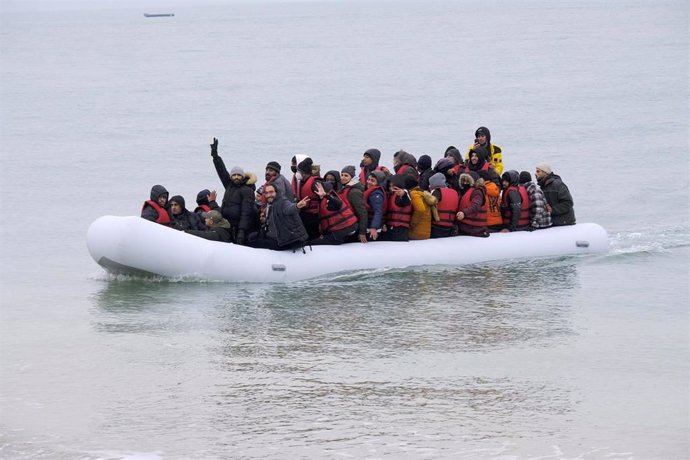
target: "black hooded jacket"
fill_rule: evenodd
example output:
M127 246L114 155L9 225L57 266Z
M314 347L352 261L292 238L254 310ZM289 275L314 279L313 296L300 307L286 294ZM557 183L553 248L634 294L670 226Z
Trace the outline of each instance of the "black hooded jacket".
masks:
M158 212L152 207L148 204L144 204L141 214L142 218L155 222L158 218ZM169 196L169 193L165 187L161 185L154 185L151 190L150 195L150 200L156 202L162 195ZM165 205L166 212L169 208L169 203L166 202L166 207Z
M501 209L504 216L509 210L511 214L511 220L507 228L511 231L515 231L519 229L518 226L522 204L522 197L518 191L514 190L508 192L505 188L502 193L508 193L507 202L505 205L503 199L501 202ZM513 170L509 170L504 173L501 180L506 180L509 184L509 186L519 186L519 173Z
M180 231L189 230L206 230L206 226L201 220L198 214L188 211L185 206L185 199L180 195L171 197L170 202L176 202L180 204L182 211L179 215L174 215L169 209L168 213L170 217L170 227Z

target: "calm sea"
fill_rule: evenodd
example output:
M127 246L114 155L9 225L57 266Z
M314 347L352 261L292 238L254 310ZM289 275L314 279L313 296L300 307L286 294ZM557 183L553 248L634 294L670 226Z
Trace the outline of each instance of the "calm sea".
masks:
M689 330L690 182L688 149L689 9L685 1L668 1L246 2L5 2L0 3L0 202L2 209L0 268L0 458L101 459L351 458L428 459L681 459L689 457ZM152 184L160 183L193 203L197 190L220 188L207 146L217 136L225 163L261 173L267 161L278 160L286 170L294 153L309 153L324 171L358 163L365 149L378 147L388 167L397 149L438 159L449 145L466 148L480 124L489 127L509 169L534 171L535 165L547 161L571 188L579 222L598 222L610 232L611 252L606 256L515 261L462 268L424 267L414 270L364 272L286 285L260 285L110 278L91 259L85 245L86 228L100 215L136 215ZM169 13L175 17L145 18L144 13Z

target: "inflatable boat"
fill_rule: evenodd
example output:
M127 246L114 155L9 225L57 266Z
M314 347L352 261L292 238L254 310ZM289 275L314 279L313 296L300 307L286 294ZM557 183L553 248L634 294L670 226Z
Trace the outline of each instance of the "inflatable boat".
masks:
M136 216L121 217L104 215L92 223L87 231L87 245L92 258L109 273L149 277L188 278L215 281L279 283L303 280L341 272L387 268L401 268L429 265L458 266L498 260L604 253L608 251L608 235L604 228L597 224L587 223L564 227L557 227L530 232L494 233L488 238L462 236L406 242L389 242L353 243L337 246L307 246L304 251L275 251L207 240L154 223Z

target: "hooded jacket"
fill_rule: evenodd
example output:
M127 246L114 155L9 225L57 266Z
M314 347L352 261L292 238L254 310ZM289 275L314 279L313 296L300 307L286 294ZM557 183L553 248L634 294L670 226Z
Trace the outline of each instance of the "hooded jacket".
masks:
M360 165L360 172L359 179L362 184L366 187L367 186L366 182L370 174L374 171L381 169L379 165L381 153L378 149L369 149L363 153L368 156L372 159L372 163L367 167L364 166L363 161Z
M491 134L488 128L484 127L479 127L476 131L482 130L486 133L487 141L486 148L488 152L487 162L488 161L493 164L499 176L503 173L502 149L498 146L491 144ZM469 155L475 144L472 144L468 149L466 156L466 159L469 159Z
M418 165L415 157L411 154L403 150L400 150L394 154L394 160L395 166L394 168L395 174L404 176L412 178L418 181L419 175L417 168Z
M525 229L529 224L529 202L527 192L523 187L519 185L519 173L513 170L509 170L502 175L502 180L507 181L509 185L502 193L501 209L504 223L504 227L511 231Z
M553 173L542 177L538 182L548 203L551 207L551 214L553 226L572 225L576 223L573 200L568 188L563 182L559 176Z
M159 211L155 208L160 208L160 205L157 204L160 197L164 195L167 200L169 193L165 187L157 184L152 187L150 194L150 201L144 202L141 213L141 217L152 222L157 222L168 225L169 221L169 218L167 214L169 207L169 202L166 202L166 205L160 210L165 212L165 215L159 214Z
M170 218L170 227L174 228L174 229L183 231L188 230L196 230L203 231L207 229L205 225L201 220L198 214L191 212L186 209L184 197L178 195L172 197L169 202L171 203L175 202L180 204L182 210L180 214L174 215L171 210L168 211Z

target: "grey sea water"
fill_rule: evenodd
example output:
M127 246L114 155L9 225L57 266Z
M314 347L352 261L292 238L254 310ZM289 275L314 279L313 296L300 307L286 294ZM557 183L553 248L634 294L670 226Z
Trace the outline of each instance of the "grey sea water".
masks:
M680 1L245 2L4 2L0 3L0 205L2 209L0 267L0 458L119 459L330 458L679 459L689 457L688 328L690 232L688 149L688 5ZM611 252L604 256L513 261L461 268L441 267L349 273L286 286L110 278L91 259L84 243L87 226L100 215L136 215L152 184L159 183L191 202L201 188L220 188L207 146L217 136L225 163L261 173L266 162L277 159L287 171L291 155L307 152L326 170L358 163L364 150L377 146L389 168L396 149L438 159L449 144L465 148L479 125L488 125L509 169L530 170L547 161L571 188L579 222L598 222L610 232ZM175 12L174 18L145 18L142 13Z

